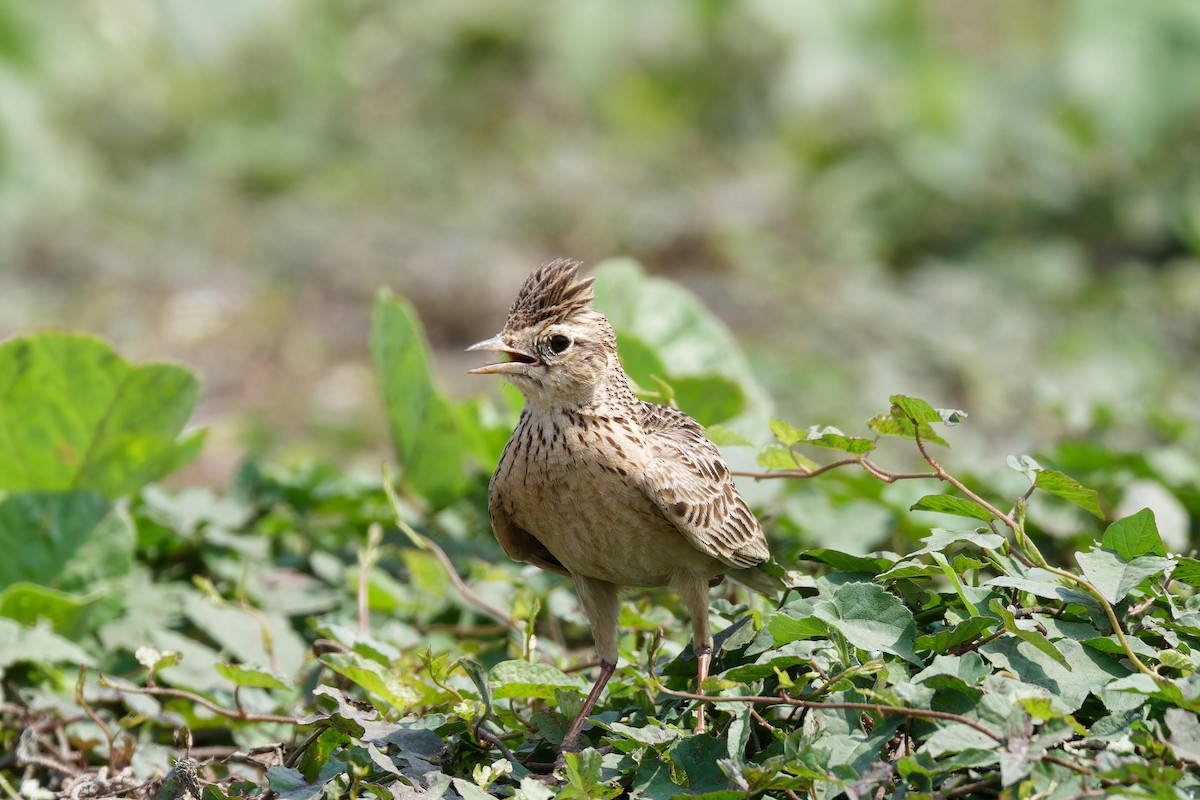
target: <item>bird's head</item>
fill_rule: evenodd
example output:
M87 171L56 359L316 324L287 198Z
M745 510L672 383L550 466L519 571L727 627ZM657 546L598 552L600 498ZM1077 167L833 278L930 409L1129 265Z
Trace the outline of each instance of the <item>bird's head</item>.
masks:
M560 259L543 264L528 277L511 308L504 328L497 336L470 346L468 351L488 351L500 353L505 359L471 370L471 374L500 374L514 384L532 404L550 407L574 408L592 402L598 391L618 373L623 377L617 358L615 333L607 319L588 305L594 297L592 286L594 278L579 279L579 262Z

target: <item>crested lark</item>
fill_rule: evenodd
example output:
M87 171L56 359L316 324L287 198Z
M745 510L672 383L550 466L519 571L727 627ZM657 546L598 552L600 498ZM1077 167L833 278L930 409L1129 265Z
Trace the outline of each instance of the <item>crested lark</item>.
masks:
M616 338L608 319L590 307L593 278L579 279L578 262L559 260L545 264L527 278L500 334L467 349L499 352L507 359L475 369L472 374L501 374L522 392L526 403L490 483L489 506L494 533L509 557L572 578L593 631L600 662L599 676L564 740L562 751L577 749L581 730L617 662L618 587L673 587L690 612L700 683L706 679L713 645L708 623L709 585L725 572L761 589L766 576L751 569L770 557L762 529L738 492L723 459L697 422L678 410L641 401L633 393L618 358ZM705 729L703 705L697 712L697 733Z

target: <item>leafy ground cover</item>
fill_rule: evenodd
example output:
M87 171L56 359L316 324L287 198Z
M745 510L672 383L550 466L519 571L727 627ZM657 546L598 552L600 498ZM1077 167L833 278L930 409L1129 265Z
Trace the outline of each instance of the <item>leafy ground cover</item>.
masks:
M1200 566L1147 510L1112 507L1133 483L1158 485L1194 517L1200 468L1182 447L1196 432L1167 426L1162 446L1152 452L1119 453L1085 441L1063 442L975 475L956 470L948 443L971 434L966 414L894 394L866 424L797 426L776 418L732 339L691 296L619 262L601 270L597 295L616 325L629 371L646 395L697 414L743 476L794 588L778 599L719 589L712 600L718 663L700 698L681 609L669 594L633 594L622 607L621 663L585 734L588 747L545 775L593 666L587 625L565 581L507 561L486 529L486 476L511 428L517 399L450 401L435 387L418 317L407 302L383 292L376 300L371 345L399 468L362 477L319 464L289 469L247 460L226 491L163 489L154 482L196 453L203 434L184 429L199 389L186 368L130 365L96 338L47 333L0 343L0 539L7 557L0 567L0 791L8 797L521 797L959 797L1200 796L1200 681L1196 672L1200 633ZM692 734L692 713L700 701L714 708L714 733Z

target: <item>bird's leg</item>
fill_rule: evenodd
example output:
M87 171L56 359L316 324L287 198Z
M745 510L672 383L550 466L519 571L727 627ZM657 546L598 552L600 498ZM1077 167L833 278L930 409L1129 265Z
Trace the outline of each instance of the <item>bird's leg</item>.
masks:
M598 655L600 659L600 672L579 713L569 728L560 748L560 753L578 750L581 732L604 687L614 672L617 659L617 626L619 603L616 586L608 582L575 574L574 579L583 609L592 627Z
M599 674L580 711L570 726L560 746L560 752L573 752L579 750L579 740L582 730L602 691L615 670L615 664L601 660Z
M709 595L708 576L703 574L679 571L673 576L672 584L689 610L693 632L693 647L698 663L698 694L704 694L703 684L708 676L713 644L708 625ZM706 731L705 705L701 703L697 708L695 733L700 734Z
M694 646L698 661L698 694L704 695L703 685L708 676L712 648L711 643L711 637L708 644ZM706 732L705 704L701 703L697 708L695 733L701 734Z

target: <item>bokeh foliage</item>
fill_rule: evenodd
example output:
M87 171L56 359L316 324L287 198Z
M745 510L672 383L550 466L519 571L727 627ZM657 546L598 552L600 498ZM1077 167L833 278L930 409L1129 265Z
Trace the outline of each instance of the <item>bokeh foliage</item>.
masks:
M1164 0L1131 8L1114 0L972 4L899 0L713 3L672 0L656 3L441 2L219 0L198 8L187 0L21 3L0 4L0 234L0 335L70 320L106 334L133 355L182 358L204 372L217 429L210 451L323 436L324 447L360 455L386 428L371 399L362 332L375 288L390 284L420 307L435 349L456 349L480 337L474 321L501 317L512 285L536 263L562 254L593 262L623 254L695 285L739 331L766 387L789 416L871 415L875 398L900 390L975 409L986 457L1068 434L1094 435L1122 422L1113 444L1154 443L1180 418L1195 419L1200 293L1196 256L1200 171L1194 145L1200 113L1200 12L1191 0Z

